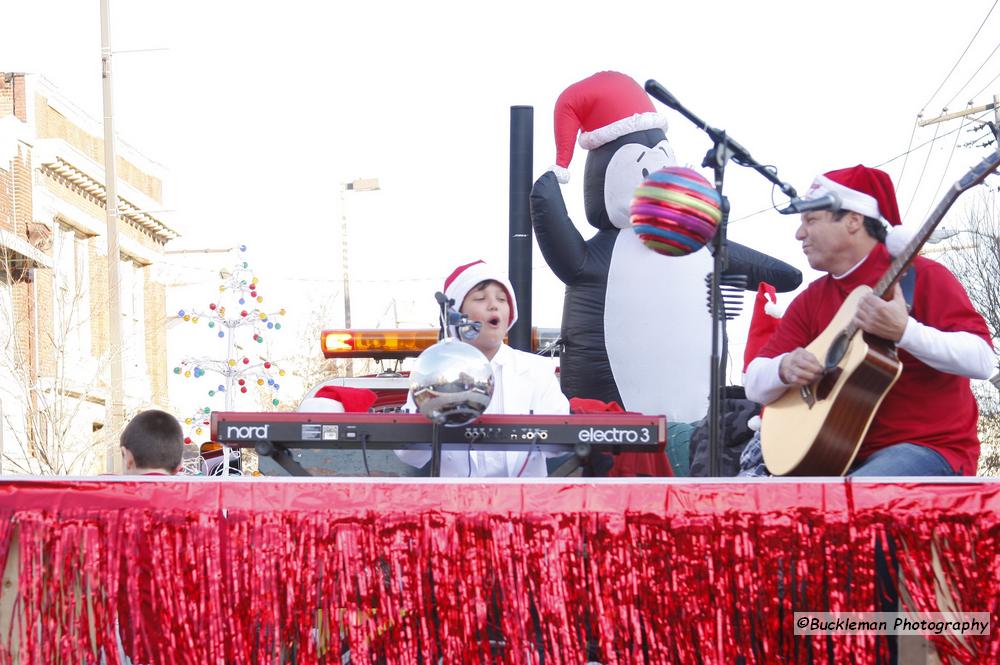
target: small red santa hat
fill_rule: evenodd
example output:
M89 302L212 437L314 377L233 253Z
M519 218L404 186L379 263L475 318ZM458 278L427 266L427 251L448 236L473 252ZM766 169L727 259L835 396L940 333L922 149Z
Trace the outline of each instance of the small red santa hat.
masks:
M767 342L778 327L783 311L777 304L776 292L773 286L765 282L760 282L754 305L744 356L744 372Z
M554 128L556 148L556 163L551 169L561 184L569 181L569 165L573 156L575 142L579 131L579 146L587 150L594 149L632 132L658 128L667 129L667 117L657 112L643 88L627 75L612 71L602 71L573 84L564 90L556 102L554 112Z
M446 297L453 300L455 304L455 309L460 311L467 294L483 281L494 281L500 284L506 292L510 306L510 319L508 329L513 326L517 318L517 308L512 287L507 278L494 270L482 260L478 260L471 263L460 266L453 271L446 279L444 283L444 293Z
M338 386L324 386L318 390L313 398L303 399L299 407L299 411L367 413L378 398L376 393L369 389ZM326 401L332 404L325 405ZM340 409L336 408L339 403Z

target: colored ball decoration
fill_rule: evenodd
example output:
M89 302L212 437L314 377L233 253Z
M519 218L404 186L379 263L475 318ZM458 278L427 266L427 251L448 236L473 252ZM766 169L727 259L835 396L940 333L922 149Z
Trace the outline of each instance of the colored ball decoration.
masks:
M244 298L240 298L239 300L239 304L242 305L246 304L245 303L245 299Z
M244 386L240 388L241 393L247 393L247 389L246 386Z
M273 399L272 401L272 405L277 406L279 405L279 400L277 399Z
M243 360L243 364L249 364L250 361L249 360L247 357L244 357Z
M209 396L212 397L216 394L216 391L212 390L209 390L208 393Z
M222 332L221 329L218 333L218 337L221 338L223 338L225 334L223 330Z
M185 437L184 439L184 443L186 444L190 444L192 443L192 439L189 437Z
M229 366L231 367L235 367L237 363L235 359L230 359L228 362Z
M210 303L209 308L214 311L215 310L217 309L217 304L215 303Z
M271 363L269 361L265 361L263 365L265 369L269 369L271 367Z
M632 228L646 247L660 254L671 256L683 256L697 251L706 245L714 236L722 217L721 200L718 193L705 178L692 169L673 166L664 168L650 175L636 191L630 207Z
M178 317L184 317L185 315L185 311L182 309L178 311Z
M239 247L239 251L241 252L245 252L247 248L246 249L246 245L242 245L242 243Z
M179 375L181 372L181 368L179 367L175 367L173 371L174 371L174 373Z

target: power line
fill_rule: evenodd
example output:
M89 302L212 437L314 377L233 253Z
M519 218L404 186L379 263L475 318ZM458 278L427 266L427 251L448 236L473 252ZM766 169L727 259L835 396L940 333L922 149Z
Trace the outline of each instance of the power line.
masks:
M874 166L874 168L880 168L895 161L900 158L907 156L910 153L917 151L935 141L936 140L945 138L953 133L958 132L960 128L958 128L936 137L900 154ZM981 119L987 113L984 113L973 120Z
M908 216L909 211L912 206L916 193L919 189L931 157L932 151L929 150L919 177L909 201L907 205L906 210L901 217L904 219ZM935 134L931 141L932 144L937 138L940 126L940 124L935 124Z
M908 160L908 159L919 121L920 117L919 113L914 119L913 128L912 126L911 135L907 147L903 164L898 178L896 184L897 190L901 185Z
M995 82L1000 78L1000 74L999 74L989 82L979 91L971 97L974 99L980 95L987 89Z
M948 107L952 102L972 81L978 74L997 51L1000 47L1000 42L997 45L973 74L959 90L943 106ZM971 105L971 101L968 103Z
M874 166L873 168L881 168L901 158L907 157L910 153L915 152L938 140L960 131L960 127L920 144ZM769 206L735 219L731 219L727 222L731 224L751 218L756 216L776 209L776 206L773 204ZM986 115L985 112L972 120L972 122L980 119Z
M928 206L928 207L924 215L925 220L929 215L932 208L937 200L938 195L947 175L949 168L957 146L960 133L956 133L952 148L938 184ZM966 120L964 116L959 128L959 132L964 127Z
M943 87L955 70L968 51L974 41L980 32L996 6L1000 0L995 0L989 11L963 51L947 75L925 104L921 107L921 113L930 103Z

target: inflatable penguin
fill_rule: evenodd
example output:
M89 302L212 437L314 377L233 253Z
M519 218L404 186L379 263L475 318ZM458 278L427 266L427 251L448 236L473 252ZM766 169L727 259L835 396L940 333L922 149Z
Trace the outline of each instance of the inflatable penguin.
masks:
M664 257L646 248L629 227L629 206L634 192L649 174L677 162L665 134L666 118L657 112L643 89L627 75L611 71L598 73L569 87L558 98L555 109L556 164L535 182L530 197L532 225L542 254L557 277L566 284L562 326L563 348L560 373L565 395L620 402L628 411L666 415L672 421L692 422L706 416L710 381L711 327L705 278L713 269L712 257L707 247L683 257ZM568 169L578 131L580 147L588 150L584 178L584 208L589 223L599 231L586 241L569 218L559 185L569 181ZM802 279L796 269L748 248L730 242L730 273L757 276L763 268L769 281L793 290Z

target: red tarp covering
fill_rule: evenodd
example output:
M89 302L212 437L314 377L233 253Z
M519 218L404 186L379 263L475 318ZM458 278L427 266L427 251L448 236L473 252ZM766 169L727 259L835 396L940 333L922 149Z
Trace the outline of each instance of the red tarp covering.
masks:
M472 662L551 663L798 662L870 662L887 645L877 636L793 636L792 611L884 611L876 602L875 548L878 541L896 549L913 609L938 612L933 571L937 559L957 611L991 612L991 637L935 642L942 658L960 662L1000 662L1000 483L960 479L930 482L642 480L588 482L385 481L148 479L8 480L0 482L0 563L15 552L21 558L16 587L3 588L2 602L17 592L20 613L12 628L22 663L83 662L118 662L118 636L137 663L340 663L348 650L353 663L465 663Z

